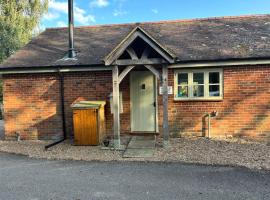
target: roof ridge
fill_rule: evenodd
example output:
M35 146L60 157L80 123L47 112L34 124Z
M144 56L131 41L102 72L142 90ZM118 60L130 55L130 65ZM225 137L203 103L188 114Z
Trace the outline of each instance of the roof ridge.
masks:
M270 16L270 14L251 14L249 15L230 16L206 17L204 18L202 18L184 19L168 20L153 21L145 22L133 22L129 23L111 24L103 24L97 25L79 26L75 27L76 29L85 28L93 28L104 27L123 26L129 26L131 25L138 26L142 24L159 24L168 23L189 22L206 21L211 20L230 19L240 19L256 17L263 17ZM53 30L58 29L56 30L63 29L67 29L67 27L48 27L50 28L46 28L46 30Z

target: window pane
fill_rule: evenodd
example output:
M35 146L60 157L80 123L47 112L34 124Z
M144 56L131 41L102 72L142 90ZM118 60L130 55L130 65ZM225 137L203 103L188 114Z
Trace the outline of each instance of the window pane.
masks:
M178 97L188 97L188 86L178 86Z
M188 83L188 73L180 73L182 74L178 74L178 85L187 85Z
M204 84L204 73L193 73L193 83L200 84Z
M220 82L219 77L219 72L209 72L209 83L212 84L218 84Z
M218 85L210 85L209 88L209 96L220 96L220 86Z
M204 85L195 85L197 86L193 86L193 96L196 97L203 97L204 95Z

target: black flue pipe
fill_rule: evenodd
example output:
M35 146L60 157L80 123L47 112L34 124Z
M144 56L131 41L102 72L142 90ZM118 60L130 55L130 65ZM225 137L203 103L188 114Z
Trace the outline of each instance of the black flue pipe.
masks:
M64 79L63 75L60 71L60 69L58 73L59 76L60 88L61 110L62 122L63 138L58 141L57 141L45 146L45 150L47 150L47 149L56 145L66 140L67 139L66 126L66 117L65 112L64 95Z
M76 53L74 47L74 19L73 4L73 0L68 0L68 19L69 35L69 46L68 57L70 58L74 58L76 57Z

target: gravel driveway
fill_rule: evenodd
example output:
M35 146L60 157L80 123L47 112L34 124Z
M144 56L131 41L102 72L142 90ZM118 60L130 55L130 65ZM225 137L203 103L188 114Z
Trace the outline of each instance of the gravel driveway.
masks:
M187 200L198 199L228 200L232 199L247 200L270 200L270 173L265 171L256 171L240 168L186 165L178 163L142 162L105 162L63 161L51 161L39 159L31 159L23 156L9 155L0 153L0 182L0 199L25 200L60 200L64 199L71 200L127 200L131 199L138 200L174 200L183 199Z
M74 160L80 160L91 161L93 160L104 161L156 161L177 162L196 163L211 165L242 166L252 169L261 169L270 170L270 147L269 143L252 142L241 140L230 140L226 141L210 140L203 138L179 138L170 140L171 145L167 150L160 147L161 141L158 141L154 156L150 158L122 158L122 152L106 150L101 150L100 147L89 147L91 146L84 147L74 146L68 141L60 144L47 151L44 151L44 146L50 142L38 141L23 141L19 142L11 141L0 141L0 151L5 152L27 155L27 156L35 158L57 159Z

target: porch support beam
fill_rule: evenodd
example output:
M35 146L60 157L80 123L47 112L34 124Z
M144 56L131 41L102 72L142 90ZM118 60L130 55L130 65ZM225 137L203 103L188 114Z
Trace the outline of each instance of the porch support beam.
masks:
M137 54L136 53L132 47L128 47L126 50L127 52L130 56L132 60L137 60L138 58Z
M162 81L163 99L163 145L165 148L168 147L169 141L169 133L168 116L168 67L167 65L163 65L162 70Z
M118 77L119 71L118 66L113 66L112 72L113 78L113 123L114 141L114 148L116 149L120 149L121 145L120 138L120 118L119 101L119 75Z
M152 50L148 47L146 47L143 52L142 55L141 59L142 58L148 58L149 54L150 54L150 50Z
M156 65L165 64L168 62L161 58L143 58L141 59L137 59L133 60L129 59L116 60L113 64L120 66L138 65Z
M157 78L159 81L161 79L161 75L159 71L157 69L150 65L145 65L146 68L154 74Z
M121 73L118 78L118 79L119 85L125 77L135 66L127 66Z

